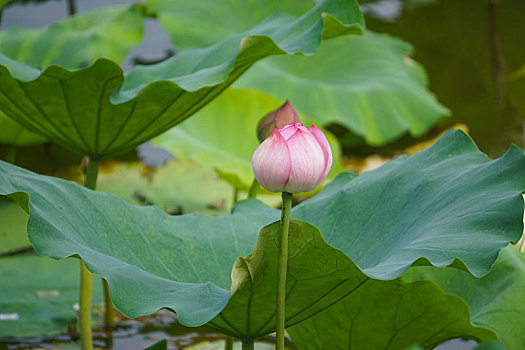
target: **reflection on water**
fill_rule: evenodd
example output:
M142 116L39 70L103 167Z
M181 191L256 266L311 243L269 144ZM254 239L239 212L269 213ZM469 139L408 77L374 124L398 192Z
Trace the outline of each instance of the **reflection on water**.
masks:
M442 103L453 111L453 116L444 121L442 127L462 122L469 127L472 136L481 149L493 156L501 156L512 142L523 148L523 116L518 113L518 103L523 103L525 96L514 92L514 99L509 99L509 77L525 65L525 1L521 0L496 1L492 0L404 0L384 0L380 1L362 1L367 11L367 27L372 30L391 34L400 37L414 45L415 49L414 58L422 63L428 71L431 89ZM399 9L399 14L391 9Z

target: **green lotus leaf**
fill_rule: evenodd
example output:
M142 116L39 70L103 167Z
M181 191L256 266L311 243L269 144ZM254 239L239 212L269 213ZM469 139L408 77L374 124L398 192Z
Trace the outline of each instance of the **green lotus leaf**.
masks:
M491 254L521 235L523 211L522 187L525 182L525 157L515 146L500 160L489 161L475 146L470 138L461 132L450 132L432 147L407 158L401 158L378 169L359 176L341 175L320 194L295 208L292 215L297 218L306 217L319 228L329 246L322 241L317 230L309 224L296 223L300 229L289 244L299 253L290 255L289 294L298 294L289 303L288 326L296 323L366 285L374 277L391 280L397 278L412 264L428 263L466 268L476 275L486 273L497 258ZM174 310L183 324L195 326L208 322L227 333L243 336L271 330L271 316L266 308L275 301L268 288L257 288L253 291L251 315L233 318L229 315L245 308L253 284L264 284L274 263L277 224L264 228L258 246L250 257L238 259L232 270L235 259L253 252L260 228L278 219L280 212L255 200L243 201L237 205L231 215L213 218L199 213L170 217L154 207L135 207L112 195L88 190L72 182L38 175L4 162L0 162L0 194L12 198L31 214L28 224L29 239L40 254L59 259L79 255L90 270L108 280L115 306L126 315L132 317L148 314L164 307ZM254 278L248 273L250 266L258 266ZM255 328L247 329L244 317L248 317Z
M76 68L90 65L95 59L103 57L118 62L122 62L131 48L140 43L142 36L143 12L136 4L129 6L122 6L106 7L76 15L55 23L42 29L28 29L13 27L0 31L0 41L1 53L16 61L23 62L41 68L54 64L69 68Z
M89 65L97 58L104 57L119 62L123 60L131 48L139 43L142 37L142 30L143 16L142 11L135 5L130 6L107 7L73 16L42 29L26 29L15 27L0 31L0 42L1 52L15 61L22 61L37 67L45 67L51 64L56 64L71 68L76 68ZM6 117L0 112L0 143L18 146L23 146L37 144L44 142L45 138L29 131L21 125Z
M324 242L318 229L306 222L293 220L290 222L288 262L288 272L286 284L286 325L290 326L306 319L336 302L344 296L359 289L368 282L369 278L362 273L344 253L328 245ZM227 307L218 315L208 324L224 333L243 339L259 337L275 331L275 307L268 307L274 304L277 285L277 265L279 250L280 222L276 222L263 228L259 236L259 240L255 249L249 256L237 259L233 267L231 294Z
M495 333L499 339L509 349L525 349L525 339L523 335L525 331L525 306L521 301L525 293L525 255L511 246L501 250L499 257L489 274L478 279L463 271L452 269L423 267L415 267L409 270L403 277L406 281L430 280L438 284L445 292L459 296L467 302L470 308L471 320L474 325L489 329Z
M324 125L337 124L343 126L355 134L364 138L367 144L379 146L394 140L407 133L417 137L423 135L441 118L451 113L440 104L429 90L426 74L423 67L409 57L413 50L411 45L396 38L367 31L363 37L342 37L327 42L313 57L277 57L266 60L257 65L236 82L234 86L262 90L281 99L289 98L299 111L314 117Z
M0 320L0 337L14 337L23 338L64 333L76 328L78 310L74 306L78 303L79 285L78 275L79 271L78 260L73 258L58 262L50 258L33 255L20 255L16 256L0 258L0 312L3 316ZM98 277L94 281L93 305L102 305L103 295L102 283ZM99 324L103 321L96 312L93 317L94 324Z
M417 343L425 349L431 349L447 340L457 338L468 338L482 341L494 339L496 335L489 330L471 325L468 306L460 297L446 294L435 284L429 281L406 283L397 279L390 281L372 280L357 291L315 316L287 330L296 345L301 349L403 349Z
M502 341L498 340L491 340L477 345L473 350L508 350L507 346Z
M4 198L0 198L0 254L17 251L30 246L30 243L27 237L26 228L28 217L27 213L22 210L17 204L10 200Z
M344 252L369 276L380 279L393 279L405 272L413 263L440 266L453 265L467 269L475 276L479 277L488 273L498 254L510 241L517 242L523 233L523 199L521 193L521 184L525 184L525 174L509 170L525 166L525 159L521 150L513 145L502 158L490 161L486 155L479 151L470 137L460 131L453 130L448 132L431 147L407 158L400 157L375 170L369 171L357 177L347 174L342 174L327 186L325 190L315 197L294 208L293 217L310 222L320 229L326 242Z
M0 109L22 125L69 149L98 158L122 152L154 137L186 119L218 95L255 62L270 55L299 53L310 55L318 49L321 39L328 39L340 35L361 33L362 17L353 0L331 0L319 3L305 15L297 19L286 15L273 16L245 33L231 37L208 48L185 51L168 60L152 66L137 66L124 78L121 68L115 63L106 59L100 59L87 68L71 71L58 66L49 66L41 72L25 64L16 62L0 54Z
M272 0L263 2L253 1L226 0L219 2L212 0L197 1L187 0L147 0L144 5L150 15L154 15L160 22L172 39L174 45L180 49L199 48L213 44L233 35L244 32L274 13L284 13L299 16L306 12L315 5L311 0Z
M387 143L407 133L416 136L424 135L440 118L450 114L447 108L443 107L429 91L426 74L422 66L410 58L413 52L412 46L398 39L368 31L364 37L339 38L325 43L314 57L274 57L259 63L251 69L236 82L235 86L265 91L282 100L289 98L299 111L327 125L339 124L365 139L367 143L375 146ZM244 31L269 15L270 10L298 15L313 5L312 1L304 0L289 1L268 0L264 2L237 0L217 2L212 0L202 1L180 0L148 0L145 4L147 10L155 14L169 34L175 46L183 48L196 47L216 42L230 35Z
M13 120L7 117L2 113L0 111L0 143L15 146L26 146L38 144L45 142L45 138L33 132L29 131L21 125Z
M190 158L204 165L214 167L221 176L233 186L240 190L247 191L254 177L251 165L251 159L254 152L260 144L256 136L256 129L258 121L268 112L280 106L283 102L265 93L253 90L235 89L230 88L212 102L189 119L156 138L153 143L167 149L179 158ZM328 132L326 134L331 146L334 160L329 179L342 172L340 146L336 138ZM307 117L301 116L305 124L317 124Z

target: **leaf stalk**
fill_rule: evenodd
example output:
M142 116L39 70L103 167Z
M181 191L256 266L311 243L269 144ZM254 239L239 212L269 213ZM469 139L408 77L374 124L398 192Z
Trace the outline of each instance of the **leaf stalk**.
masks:
M248 198L253 199L255 199L257 196L258 191L260 187L260 185L256 178L254 178L248 192Z
M281 232L279 246L277 281L276 310L276 350L285 350L285 306L286 284L288 253L288 237L293 193L282 192L282 205L281 228Z
M80 259L81 269L80 294L79 302L80 306L79 315L81 346L81 350L92 350L93 348L91 322L91 313L92 295L93 275L85 266L84 262ZM98 176L98 172L100 164L100 160L95 160L90 158L88 164L84 182L84 186L92 190L95 190Z

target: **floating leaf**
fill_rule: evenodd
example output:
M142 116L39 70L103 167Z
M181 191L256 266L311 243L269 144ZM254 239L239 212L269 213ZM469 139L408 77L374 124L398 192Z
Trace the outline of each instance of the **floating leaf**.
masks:
M168 162L154 171L149 172L140 164L110 164L106 167L101 168L97 186L98 190L117 194L122 198L133 204L139 205L152 204L170 213L188 213L196 211L217 215L229 213L231 208L232 190L228 184L220 179L212 168L200 166L191 161L185 161L176 159Z
M74 306L78 302L79 286L78 274L79 270L78 259L68 259L59 262L49 258L32 255L22 255L0 259L0 337L32 337L64 333L76 327L77 311ZM94 278L93 305L100 305L103 299L102 286L99 278ZM95 317L94 321L98 324L102 321L101 317Z
M298 110L311 116L326 126L332 124L339 124L365 139L368 144L378 146L390 142L406 133L416 136L424 135L440 118L449 114L448 110L438 103L434 95L427 90L428 84L425 72L421 65L409 58L413 50L409 44L392 37L367 31L363 37L342 37L326 42L314 57L275 57L260 63L255 66L236 82L235 86L262 90L281 99L289 98Z
M456 131L450 132L429 149L407 158L400 158L378 169L359 176L341 175L319 195L294 209L292 216L306 218L320 229L328 243L338 249L324 255L328 260L336 256L337 264L320 264L344 269L348 266L346 276L335 271L322 287L315 281L316 293L325 288L327 297L314 304L302 305L304 298L295 298L298 304L289 308L299 313L289 316L289 325L305 318L354 290L353 281L377 277L383 279L395 279L411 265L429 262L440 266L453 264L468 269L478 276L487 272L496 258L493 254L510 240L517 240L522 234L523 200L521 194L525 180L525 157L515 146L501 159L491 162L478 150L468 136ZM232 301L236 294L241 301L249 284L243 270L235 269L231 280L231 266L237 257L248 255L253 249L260 228L278 219L280 212L254 200L240 202L231 215L213 218L199 213L170 217L154 207L134 207L112 195L91 191L71 182L35 174L0 161L0 193L14 199L24 208L32 213L28 225L28 231L31 241L39 253L59 259L74 255L80 255L89 269L108 280L115 305L125 314L131 317L149 314L165 306L175 311L183 324L195 326L209 321L224 309L242 307ZM317 279L323 277L314 263L321 258L310 252L297 262L298 275L313 273ZM258 296L256 305L273 303L274 297ZM232 330L243 335L257 331L260 327L241 333L244 321L240 327L236 322ZM308 247L309 242L296 238L291 245ZM253 316L269 319L266 312L255 310ZM264 251L271 255L272 247L263 239ZM332 282L342 277L340 288L333 288ZM329 248L314 235L316 246ZM297 294L310 286L305 283L297 287ZM217 328L230 333L223 324L213 323ZM294 281L294 268L290 267L290 283ZM294 256L290 256L290 266L294 264ZM228 304L231 286L232 304ZM258 278L267 278L260 271ZM354 259L356 266L347 257Z
M257 91L230 88L219 97L197 113L190 119L156 138L154 142L172 152L176 157L193 159L204 165L213 166L224 179L240 190L247 191L254 177L251 165L252 155L259 145L256 135L256 127L259 120L268 112L280 106L282 102L267 94ZM340 164L341 150L336 138L332 134L327 133L334 157L333 168L330 174L332 178L343 170ZM312 119L301 117L306 124L313 124Z
M50 66L41 72L25 64L18 63L0 54L0 109L24 126L69 149L96 157L111 155L125 151L167 130L190 116L218 95L255 62L268 56L279 54L312 54L318 49L321 39L327 39L340 35L361 33L362 17L353 0L332 0L319 3L311 11L297 19L284 15L273 16L245 33L234 36L207 48L181 52L174 57L156 65L135 67L124 79L122 69L110 60L100 59L85 69L70 71L58 66Z
M520 253L513 247L507 247L501 251L497 261L490 273L479 279L463 271L448 269L441 269L425 267L416 267L409 270L403 278L409 281L425 279L437 283L445 292L456 295L464 299L470 307L471 321L475 325L489 329L494 332L503 343L510 349L525 349L525 339L523 335L525 331L525 305L521 301L525 293L525 254Z
M118 62L123 61L130 49L141 42L143 15L141 10L137 5L125 6L106 7L76 15L41 29L26 29L14 27L0 31L0 42L1 52L15 61L24 62L37 67L44 67L54 64L69 68L76 68L90 65L95 59L103 57Z

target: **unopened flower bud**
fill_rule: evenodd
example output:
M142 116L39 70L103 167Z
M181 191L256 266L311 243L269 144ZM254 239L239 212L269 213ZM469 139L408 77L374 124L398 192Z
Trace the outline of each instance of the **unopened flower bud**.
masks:
M318 187L326 177L332 165L332 153L325 135L316 127L312 125L308 130L301 124L293 123L274 131L256 150L252 158L252 168L257 181L266 189L272 192L285 192L296 193L310 191Z
M271 135L275 129L279 129L282 127L292 123L300 123L300 119L297 112L288 99L286 102L274 111L267 113L264 117L259 120L257 127L257 137L261 143Z

